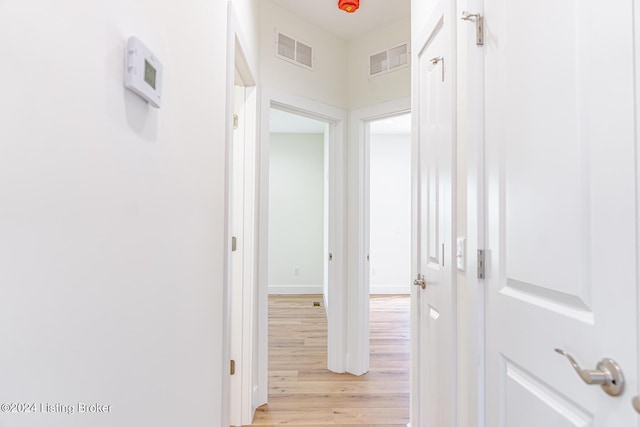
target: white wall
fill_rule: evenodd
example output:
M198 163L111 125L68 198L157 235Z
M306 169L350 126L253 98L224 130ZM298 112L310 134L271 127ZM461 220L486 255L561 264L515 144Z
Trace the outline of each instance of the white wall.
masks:
M411 33L410 18L406 19L351 40L348 43L349 109L357 109L407 97L411 94L410 66L373 77L369 79L369 56L373 54L404 43L410 44Z
M259 15L260 7L260 0L228 0L232 3L239 22L240 29L248 50L245 54L249 63L256 74L256 79L258 79L260 63L259 59L260 51L260 19Z
M411 134L395 135L372 134L370 138L370 289L372 294L406 294L410 292L411 260Z
M348 99L347 80L345 76L347 72L347 46L345 41L330 33L304 20L270 1L261 1L260 5L261 21L260 35L261 47L261 80L264 85L293 94L340 108L346 109L348 105ZM312 71L275 57L275 33L276 29L313 47L314 51L314 70Z
M0 414L0 424L16 426L222 426L222 367L229 364L221 357L223 289L225 134L225 67L220 65L226 51L226 0L185 0L178 5L146 0L115 0L103 2L0 1L0 53L3 57L0 140L0 277L3 293L0 302L0 356L0 401L75 404L82 402L112 405L107 414ZM134 34L141 38L162 60L165 72L163 106L157 111L123 88L123 49L126 38Z
M411 27L409 18L376 30L363 36L346 41L304 20L270 1L264 1L260 3L261 78L263 84L284 91L345 109L356 109L403 98L410 96L410 67L368 79L369 55L411 40ZM275 57L275 29L310 45L314 48L315 69L313 71L297 66Z
M269 215L269 293L323 293L324 245L324 134L295 134L273 133L270 138ZM299 268L299 275L294 275L294 268Z

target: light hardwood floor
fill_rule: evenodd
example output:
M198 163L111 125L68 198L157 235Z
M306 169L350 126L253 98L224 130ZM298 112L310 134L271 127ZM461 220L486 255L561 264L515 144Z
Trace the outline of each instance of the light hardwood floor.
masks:
M283 425L308 427L321 425L406 427L409 420L409 296L375 296L371 298L371 355L370 372L360 377L347 374L336 374L326 370L326 319L324 306L314 307L312 303L317 302L323 305L321 296L269 296L269 404L258 409L252 425L269 426Z

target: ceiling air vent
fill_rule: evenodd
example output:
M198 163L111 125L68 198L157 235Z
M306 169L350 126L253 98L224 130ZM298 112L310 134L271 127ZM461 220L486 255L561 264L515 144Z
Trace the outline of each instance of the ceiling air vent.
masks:
M369 56L369 77L375 76L406 67L409 63L409 57L408 44L405 43L398 46L393 47L381 52L375 53Z
M313 69L313 48L307 44L288 36L276 31L276 56L287 61L308 69Z

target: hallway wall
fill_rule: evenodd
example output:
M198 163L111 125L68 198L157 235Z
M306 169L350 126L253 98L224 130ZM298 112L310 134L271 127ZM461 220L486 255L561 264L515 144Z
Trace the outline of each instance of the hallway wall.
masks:
M246 53L248 61L256 74L256 80L259 76L260 60L259 62L260 48L260 6L261 0L227 0L232 4L238 19L241 31L248 49Z
M400 21L349 41L348 48L349 108L353 110L411 96L411 70L410 66L370 78L368 77L369 69L369 55L406 43L410 44L411 33L410 18Z
M270 141L269 248L269 294L323 294L324 246L324 134L272 133Z
M0 414L0 424L18 426L214 426L223 424L223 363L220 344L223 337L223 280L225 161L225 68L220 64L226 53L227 1L185 0L179 4L139 0L116 0L101 2L0 1L0 51L3 56L0 146L0 282L4 293L0 301L0 331L4 350L0 353L1 401L76 404L81 402L110 405L110 412L95 414ZM123 86L123 57L126 38L135 34L157 54L165 68L162 109L153 109Z
M410 44L411 35L409 18L375 30L365 35L346 41L315 25L305 21L270 1L262 1L260 5L261 76L263 84L290 93L341 108L351 110L399 99L410 96L410 67L405 68L368 79L369 55L406 42ZM275 30L309 44L314 48L315 69L311 71L275 57Z
M261 1L260 5L261 79L264 85L293 94L340 108L346 109L348 105L348 82L344 77L346 73L347 55L347 46L345 41L334 35L300 18L270 1ZM310 70L275 57L275 34L276 30L307 44L314 48L314 71Z
M370 137L370 288L371 294L409 294L411 279L411 134L378 134L372 133Z

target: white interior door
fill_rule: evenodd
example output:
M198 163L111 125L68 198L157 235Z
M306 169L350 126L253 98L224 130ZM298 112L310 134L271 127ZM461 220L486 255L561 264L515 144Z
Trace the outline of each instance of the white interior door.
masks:
M453 211L453 178L455 174L455 155L453 102L455 77L451 34L453 27L449 5L443 2L419 40L417 59L414 63L414 124L414 181L415 188L414 205L417 209L417 216L414 220L414 238L418 239L414 247L414 276L425 283L425 288L414 286L412 291L413 351L413 378L418 378L418 385L412 389L412 424L421 427L455 426L456 345L456 315L454 303L455 271L452 267L452 245L454 233Z
M485 127L487 203L487 416L486 425L519 427L578 426L611 427L639 425L629 399L637 392L636 216L632 2L571 1L485 0ZM615 359L624 371L627 389L621 397L608 396L598 385L585 385L564 356L553 351L558 347L571 354L582 367L592 369L605 357Z

